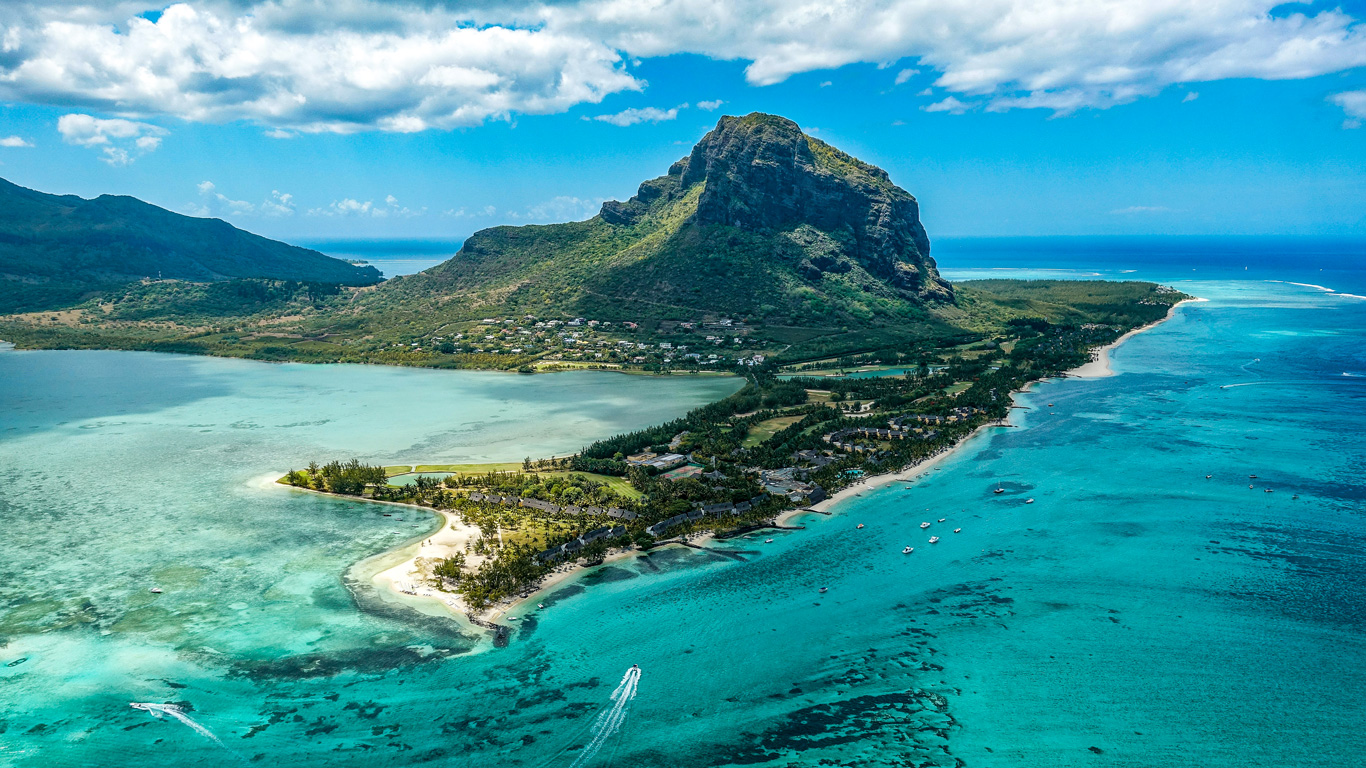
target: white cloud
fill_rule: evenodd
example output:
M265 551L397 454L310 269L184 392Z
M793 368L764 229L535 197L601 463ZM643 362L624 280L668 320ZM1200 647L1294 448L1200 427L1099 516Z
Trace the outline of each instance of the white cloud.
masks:
M935 85L960 96L984 97L998 109L1044 106L1062 111L1086 107L1108 107L1158 93L1168 85L1236 78L1295 79L1342 71L1366 64L1366 27L1344 11L1303 5L1273 14L1271 9L1286 7L1278 0L1093 0L1081 3L1070 0L775 0L582 0L539 6L551 29L577 29L642 58L690 51L722 59L747 60L746 78L754 85L776 84L797 73L837 68L852 63L883 64L907 59L939 73Z
M1182 103L1186 103L1194 101L1198 99L1200 94L1194 91L1188 91L1182 100Z
M1356 129L1361 127L1363 121L1366 117L1366 89L1335 94L1329 97L1329 101L1342 108L1347 115L1342 124L1345 129Z
M519 114L551 114L645 86L629 69L643 59L686 53L746 62L749 83L766 86L800 74L865 62L886 68L905 62L898 79L917 69L935 73L935 86L960 99L977 99L985 109L1046 108L1061 112L1117 105L1159 93L1168 86L1234 78L1289 79L1313 77L1366 65L1366 27L1345 10L1267 0L773 0L582 0L465 3L425 0L396 3L373 0L188 0L170 5L154 22L138 15L148 6L128 0L10 0L0 4L0 101L71 105L138 118L161 114L192 121L250 120L279 133L374 130L409 132L474 125ZM131 157L138 148L115 145Z
M696 104L697 108L707 111L713 111L717 109L725 103L724 100L700 101Z
M31 147L35 145L19 136L18 135L0 138L0 147L11 148Z
M587 199L569 196L558 196L549 201L529 207L523 215L512 214L512 218L545 223L555 223L569 221L579 221L596 215L600 209L603 201L599 199Z
M138 157L153 151L160 146L162 137L169 132L158 126L119 118L111 119L102 119L85 114L74 113L61 116L56 127L66 143L100 149L104 156L100 159L112 165L121 166L129 164Z
M921 72L917 69L902 69L896 76L894 80L894 85L901 85L910 80L910 79Z
M1147 214L1168 212L1170 209L1163 206L1131 206L1123 208L1117 209L1110 211L1111 214L1123 215L1130 214Z
M680 109L688 108L686 103L666 110L654 107L636 108L627 109L617 113L594 116L592 120L604 122L614 125L624 127L645 122L657 123L676 119Z
M0 100L81 105L131 116L161 114L194 121L252 120L273 129L309 132L347 132L371 129L402 132L475 125L517 113L547 115L624 90L639 90L643 85L627 72L618 50L581 34L550 30L529 19L524 23L475 20L473 11L455 11L441 3L389 3L361 0L325 4L308 0L195 0L169 5L155 22L135 15L145 7L122 3L10 1L0 5Z
M945 112L956 115L963 114L971 109L974 105L963 102L953 96L949 96L938 102L922 107L923 110L929 112Z
M294 215L293 195L272 190L270 197L259 204L255 204L242 200L234 200L219 191L214 183L206 180L196 185L200 198L200 202L187 205L186 210L193 215L207 217L246 216L284 217Z
M328 207L308 209L307 213L311 216L344 217L358 217L385 218L389 217L408 218L424 215L428 208L412 209L399 205L398 199L392 195L387 195L383 203L378 205L371 201L361 201L351 198L347 198L332 202Z

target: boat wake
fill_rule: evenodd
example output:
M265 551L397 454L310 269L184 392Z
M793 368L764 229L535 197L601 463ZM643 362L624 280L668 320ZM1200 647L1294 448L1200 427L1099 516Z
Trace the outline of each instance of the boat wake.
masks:
M169 716L189 727L200 735L216 744L239 759L243 759L225 745L222 741L207 728L190 718L180 706L173 704L145 703L130 702L130 707L147 712L157 719L164 719L165 716Z
M632 666L626 673L610 698L611 704L598 715L592 727L593 737L573 762L570 768L578 768L594 758L611 737L620 730L629 713L630 704L636 694L641 672L638 666Z

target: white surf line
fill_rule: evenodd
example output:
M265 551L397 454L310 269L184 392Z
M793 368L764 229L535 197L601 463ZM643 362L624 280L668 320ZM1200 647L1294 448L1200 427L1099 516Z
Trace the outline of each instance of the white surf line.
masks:
M166 714L187 726L205 738L215 743L239 759L245 761L242 757L232 750L207 728L198 723L188 716L181 707L173 704L145 703L130 702L130 707L147 712L157 719L162 719Z
M1289 281L1271 280L1267 280L1267 282L1278 283L1282 283L1304 287L1313 288L1332 295L1338 297L1361 299L1366 299L1366 296L1339 292L1331 288L1315 284L1302 283Z
M571 764L570 768L578 768L596 756L610 737L620 729L629 713L630 702L635 698L641 671L638 667L632 666L626 673L610 698L612 705L600 713L593 726L594 737Z

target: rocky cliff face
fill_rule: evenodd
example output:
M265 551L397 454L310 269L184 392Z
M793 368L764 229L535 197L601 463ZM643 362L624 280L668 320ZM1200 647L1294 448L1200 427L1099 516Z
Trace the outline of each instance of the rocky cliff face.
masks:
M802 254L798 270L807 280L819 280L823 274L847 272L856 264L908 297L924 301L952 301L952 287L939 276L913 195L891 183L886 173L803 133L793 120L755 113L742 117L726 116L695 146L691 154L674 165L666 176L643 183L636 197L624 203L610 201L603 206L602 218L610 223L632 224L658 199L682 196L696 184L704 184L691 224L727 226L753 232L783 233Z

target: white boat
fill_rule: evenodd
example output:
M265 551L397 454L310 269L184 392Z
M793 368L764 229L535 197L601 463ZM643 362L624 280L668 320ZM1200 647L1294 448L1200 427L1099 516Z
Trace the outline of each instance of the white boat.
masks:
M544 604L540 603L537 604L538 609L542 609L545 607Z
M154 594L160 594L164 591L160 588L158 587L154 587L149 590L149 591Z
M938 536L933 536L929 539L929 543L933 544L938 542L940 540Z
M824 593L827 592L828 587L821 587L819 590L820 593Z
M774 539L773 539L769 538L771 539L766 539L765 542L766 544L770 544L774 542Z
M941 523L942 523L946 521L946 518L941 518L937 521Z
M1004 490L1000 485L998 482L998 488L993 491L994 494L1000 494L1004 492Z
M1030 504L1034 503L1034 498L1030 498L1025 501L1026 504Z
M920 526L923 529L930 527L931 523L929 522L922 522Z
M908 547L903 548L903 554L909 554L913 552L914 551L913 547L912 547L906 546Z
M961 528L957 528L952 532L957 533L961 532L962 529Z

